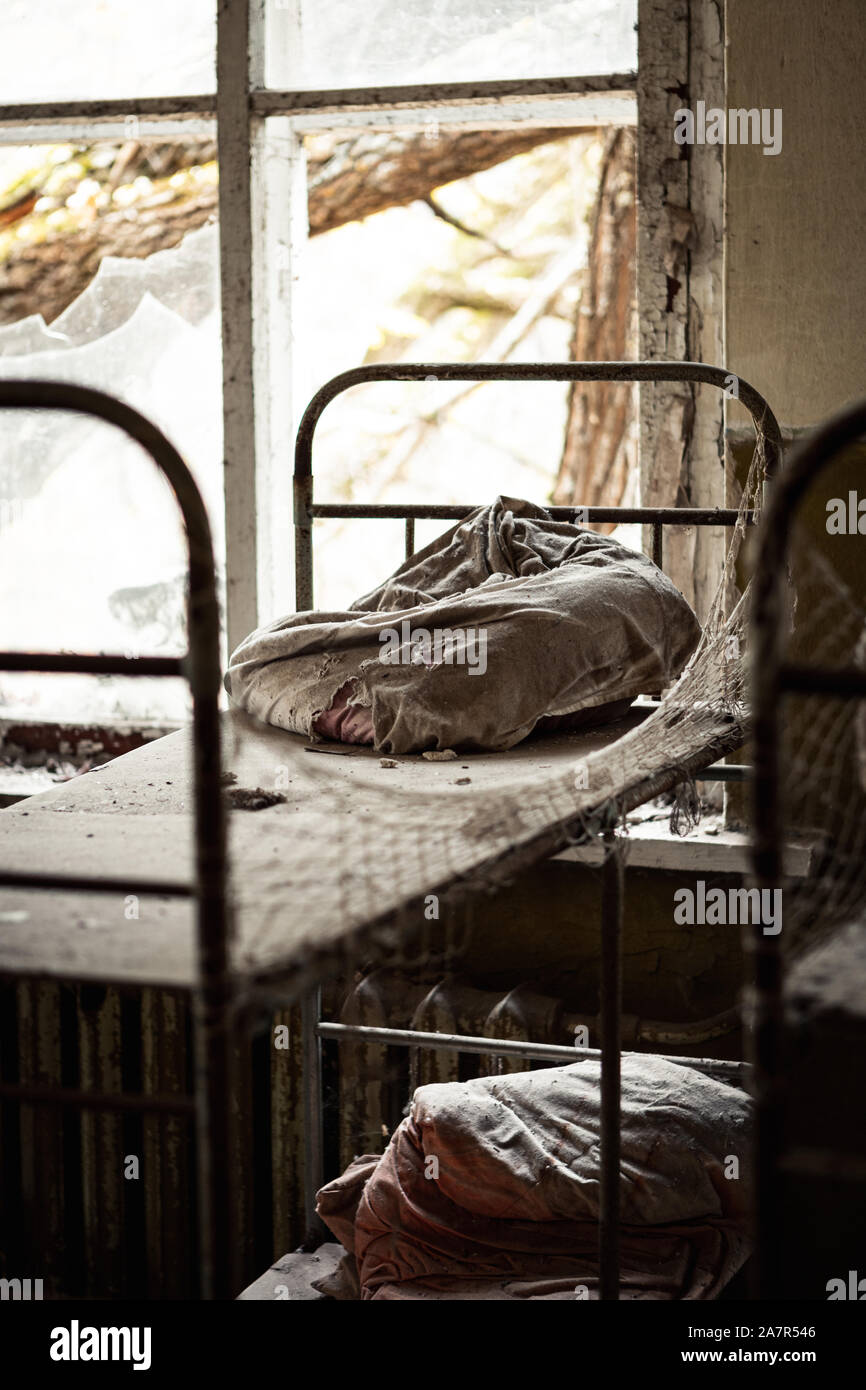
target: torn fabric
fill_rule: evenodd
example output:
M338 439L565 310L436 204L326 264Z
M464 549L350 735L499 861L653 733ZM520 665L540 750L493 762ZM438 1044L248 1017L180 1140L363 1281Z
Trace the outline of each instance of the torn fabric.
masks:
M234 651L225 682L235 705L275 726L312 737L317 719L335 706L332 724L343 727L343 708L369 710L374 744L380 752L401 754L434 749L493 750L510 748L527 737L540 719L609 705L667 685L678 675L698 642L701 627L683 596L653 562L608 537L557 520L529 502L500 497L493 505L480 508L405 563L386 582L345 611L292 614L254 632Z

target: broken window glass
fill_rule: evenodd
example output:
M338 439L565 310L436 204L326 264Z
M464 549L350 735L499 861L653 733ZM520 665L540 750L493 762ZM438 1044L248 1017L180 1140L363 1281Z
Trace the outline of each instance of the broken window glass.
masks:
M180 654L186 647L184 599L186 558L180 515L168 486L148 457L115 428L96 420L17 410L0 412L0 646L10 649L107 651L164 655ZM219 566L223 561L221 366L217 229L205 224L174 246L143 259L106 256L86 289L50 324L39 312L0 327L0 374L6 378L48 378L98 387L128 402L158 424L189 464L208 507ZM126 718L174 721L188 708L185 683L173 680L11 675L0 675L0 708L19 717L103 720ZM58 238L57 255L68 254Z

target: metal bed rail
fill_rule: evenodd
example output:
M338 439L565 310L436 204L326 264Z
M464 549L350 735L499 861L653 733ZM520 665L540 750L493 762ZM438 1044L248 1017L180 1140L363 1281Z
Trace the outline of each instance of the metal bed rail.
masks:
M183 657L167 658L67 653L0 651L0 670L131 676L180 676L188 682L193 701L195 882L116 879L0 869L0 888L195 896L198 967L195 1082L195 1097L115 1094L56 1086L27 1086L5 1081L0 1088L1 1097L29 1105L117 1111L194 1112L196 1120L198 1220L202 1289L205 1298L230 1298L236 1294L232 1144L234 990L230 962L231 926L226 890L226 816L221 789L219 699L221 687L220 620L210 526L202 498L185 461L159 429L134 409L100 390L47 380L0 380L0 409L58 410L100 419L120 429L142 447L168 481L182 515L188 553L188 651Z
M474 364L452 363L404 364L383 363L353 369L334 376L315 393L305 411L298 430L295 449L294 498L296 582L296 609L303 612L313 607L312 523L315 518L386 518L406 520L406 558L413 552L415 519L461 520L475 509L470 505L356 504L322 504L314 499L312 451L315 432L325 407L339 395L354 386L377 381L543 381L560 382L595 381L709 384L728 392L732 381L737 382L737 399L750 411L758 436L763 436L767 478L774 476L781 459L782 441L778 422L764 397L751 385L722 368L694 362L649 362L597 362ZM737 509L681 507L550 507L545 508L552 517L573 522L578 514L582 522L636 522L652 526L652 559L663 568L663 526L733 526L738 518Z
M340 373L322 386L305 409L296 438L294 476L296 609L303 612L313 607L313 523L316 518L405 519L406 558L414 552L414 520L419 519L461 520L475 510L471 505L325 504L315 501L312 454L315 431L326 405L349 388L375 381L590 381L703 383L728 391L733 380L737 382L737 398L749 411L765 452L765 478L776 475L782 456L781 430L768 402L753 386L722 368L694 362L535 362L514 364L377 364ZM567 1057L601 1057L601 1133L599 1241L600 1297L605 1300L619 1299L620 1156L623 874L612 827L602 833L608 850L602 869L600 1051L577 1047L568 1049ZM320 1241L324 1230L315 1210L315 1194L324 1182L323 1092L321 1043L324 1037L338 1043L367 1035L361 1027L323 1022L321 987L306 995L301 1006L302 1023L305 1130L305 1196L308 1230L306 1244L310 1248ZM548 515L565 520L638 522L652 526L652 561L663 568L663 529L665 525L735 526L740 512L730 508L547 506ZM514 1052L513 1041L453 1036L447 1038L447 1047L495 1056ZM395 1046L440 1046L425 1033L409 1038L406 1030L377 1028L377 1038ZM715 766L706 769L706 779L739 780L744 776ZM522 1055L554 1056L538 1047Z
M792 450L782 475L772 490L761 528L753 578L752 641L752 682L754 707L753 864L758 888L777 889L782 881L783 806L780 785L781 736L780 711L786 695L818 694L837 699L866 699L866 669L855 667L826 667L789 663L786 658L784 603L792 523L807 491L818 476L845 446L866 435L866 400L862 400L834 415ZM782 1264L780 1171L784 1094L784 1072L782 1055L784 971L779 936L764 936L757 925L749 942L755 961L751 1061L756 1110L754 1219L757 1238L755 1286L759 1299L777 1298L781 1283Z

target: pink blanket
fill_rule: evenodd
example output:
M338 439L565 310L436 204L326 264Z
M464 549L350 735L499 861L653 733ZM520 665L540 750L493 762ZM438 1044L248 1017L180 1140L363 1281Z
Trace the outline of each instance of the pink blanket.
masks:
M359 1157L341 1177L318 1193L318 1211L347 1251L362 1299L430 1299L596 1298L598 1286L599 1064L589 1059L573 1066L419 1088L408 1117L397 1129L383 1155ZM744 1179L748 1130L748 1100L745 1093L688 1068L652 1056L623 1057L621 1296L633 1299L710 1299L715 1297L747 1258Z

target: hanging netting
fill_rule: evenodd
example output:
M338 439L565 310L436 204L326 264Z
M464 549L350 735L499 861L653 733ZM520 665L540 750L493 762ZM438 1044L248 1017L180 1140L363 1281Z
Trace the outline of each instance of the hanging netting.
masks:
M782 816L784 929L781 942L789 951L798 951L827 932L862 914L866 905L866 729L863 701L830 697L824 694L786 695L783 708L778 712L780 733L780 804ZM788 581L787 658L798 664L832 669L866 664L866 608L862 598L821 552L805 524L793 525Z
M818 695L788 695L779 712L783 866L783 949L795 954L866 908L866 712L861 701ZM706 766L711 748L719 758L747 744L750 728L749 687L750 680L749 631L751 585L737 589L743 542L754 535L745 523L748 508L759 525L765 476L763 439L758 437L719 584L697 650L679 680L666 692L658 709L632 733L594 757L590 784L599 786L604 775L623 811L636 800L628 786L637 767L666 784L677 767L683 774L676 789L670 828L687 832L701 817L694 785L695 765ZM826 556L833 551L802 522L793 522L787 576L786 660L826 668L866 664L866 604ZM738 819L748 831L751 815L749 788L736 788Z
M504 782L488 805L490 819L519 833L557 826L567 843L578 843L625 819L629 810L664 792L674 791L672 830L687 833L701 818L694 780L700 769L747 746L750 731L749 668L750 583L743 581L745 540L755 538L748 515L760 525L765 476L764 439L758 435L719 581L698 646L682 675L664 694L658 707L637 727L582 761L575 773L555 778L541 793L534 787L530 797L503 767ZM784 841L782 893L785 949L798 951L866 905L866 717L856 701L816 696L789 696L780 716ZM819 551L803 527L794 527L789 569L790 659L831 667L866 659L866 612L864 604ZM750 789L733 784L741 822L747 829L751 815Z

